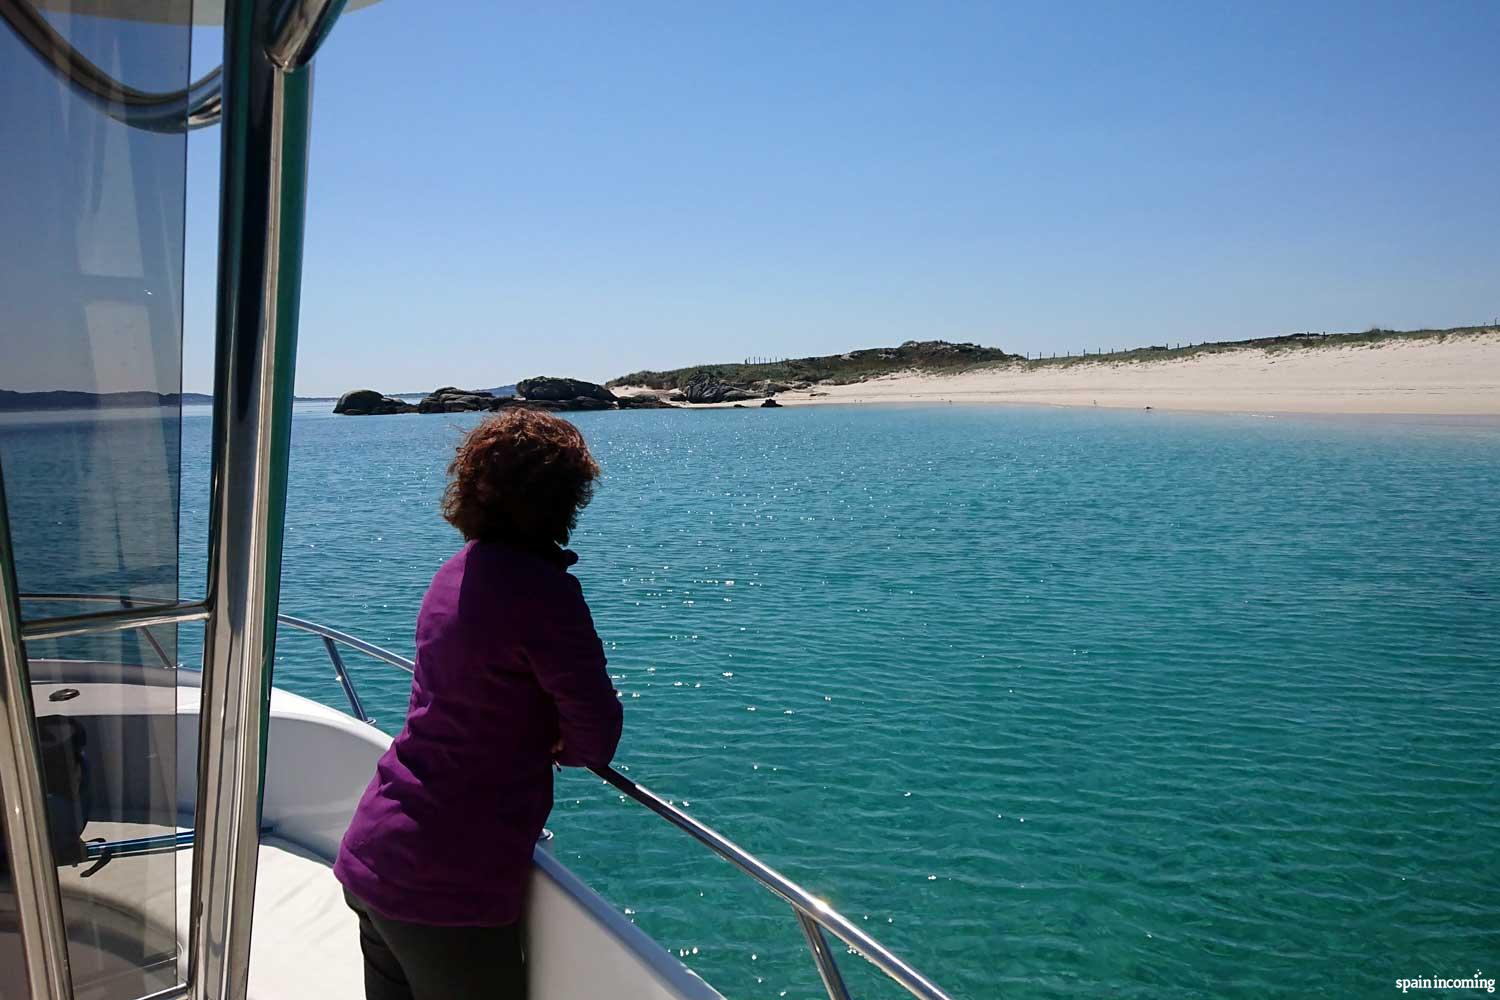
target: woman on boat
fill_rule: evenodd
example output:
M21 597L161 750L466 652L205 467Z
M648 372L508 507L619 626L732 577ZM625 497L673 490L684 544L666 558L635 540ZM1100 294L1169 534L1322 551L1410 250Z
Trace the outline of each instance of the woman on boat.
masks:
M622 712L579 582L567 571L577 556L563 548L600 471L577 428L556 416L528 410L512 410L483 422L464 438L451 464L442 513L467 539L462 549L439 568L423 600L416 627L416 667L405 726L379 762L343 840L334 870L358 919L368 1000L444 1000L524 997L526 983L520 922L534 847L552 804L552 765L601 766L610 762L621 733Z

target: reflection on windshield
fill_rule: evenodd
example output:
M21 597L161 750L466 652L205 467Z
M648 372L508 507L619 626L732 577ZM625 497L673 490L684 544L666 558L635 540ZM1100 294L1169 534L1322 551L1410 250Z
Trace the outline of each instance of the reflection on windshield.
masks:
M9 30L0 30L0 89L5 95L1 250L0 457L24 620L97 612L177 600L178 592L178 523L185 135L130 129L82 98ZM174 834L192 819L178 814L178 801L191 803L192 771L179 774L176 702L176 629L160 627L27 643L49 831L58 867L76 994L96 1000L143 996L173 986L178 980L177 898L186 854L160 853L98 862L103 844ZM90 2L88 17L50 3L48 23L111 77L141 89L170 90L187 86L190 29L186 23L135 22L104 16L118 5ZM0 978L25 966L0 932ZM0 980L0 997L25 994Z

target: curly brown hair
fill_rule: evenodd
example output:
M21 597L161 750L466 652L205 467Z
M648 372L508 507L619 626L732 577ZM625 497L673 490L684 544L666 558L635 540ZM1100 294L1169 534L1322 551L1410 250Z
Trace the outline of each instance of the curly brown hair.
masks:
M485 420L465 436L447 470L450 478L443 497L442 515L469 540L510 543L533 547L567 543L580 511L592 499L594 482L601 472L576 426L546 412L515 408Z

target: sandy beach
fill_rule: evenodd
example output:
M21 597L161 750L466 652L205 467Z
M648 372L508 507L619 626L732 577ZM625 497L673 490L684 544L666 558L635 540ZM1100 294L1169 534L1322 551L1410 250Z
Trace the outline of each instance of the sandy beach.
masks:
M848 385L820 385L808 391L781 393L776 400L786 405L877 403L999 403L1232 412L1500 416L1500 329L1470 335L1389 341L1367 346L1309 347L1271 351L1249 348L1164 361L1083 361L1067 364L993 366L957 374L899 373ZM616 393L640 391L617 386Z

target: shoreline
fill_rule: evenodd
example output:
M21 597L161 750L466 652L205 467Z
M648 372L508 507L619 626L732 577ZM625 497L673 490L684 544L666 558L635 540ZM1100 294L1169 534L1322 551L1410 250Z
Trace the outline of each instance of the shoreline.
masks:
M1248 348L1179 359L1077 361L1066 365L1026 363L990 366L952 373L901 372L843 385L815 385L807 390L778 393L774 399L783 406L855 405L912 403L1007 404L1201 412L1500 417L1500 330L1433 340L1391 341L1363 346L1319 346L1282 350ZM733 402L684 406L691 409L732 408ZM654 392L642 387L617 386L618 393ZM759 407L758 399L739 404L747 408Z

